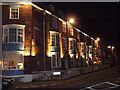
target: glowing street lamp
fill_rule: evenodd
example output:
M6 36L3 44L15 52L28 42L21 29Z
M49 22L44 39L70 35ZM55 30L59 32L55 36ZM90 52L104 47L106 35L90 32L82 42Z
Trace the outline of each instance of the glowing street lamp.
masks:
M111 46L106 47L109 48L111 48Z
M113 49L116 47L112 46L112 50Z
M100 38L97 38L97 41L100 41Z
M72 18L70 18L69 21L70 23L74 23L76 21Z

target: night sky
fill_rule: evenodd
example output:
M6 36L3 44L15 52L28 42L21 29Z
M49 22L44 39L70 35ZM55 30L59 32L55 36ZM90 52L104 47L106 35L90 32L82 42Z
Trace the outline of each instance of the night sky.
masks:
M55 6L55 8L56 8L62 11L63 11L64 15L64 19L67 20L71 17L75 18L75 23L73 25L78 28L85 32L89 35L95 38L98 37L100 37L102 42L108 44L106 45L111 45L115 46L116 50L120 53L120 49L119 47L120 43L119 34L119 24L120 26L119 17L119 12L120 12L118 8L119 3L115 2L96 2L98 3L92 2L52 2L48 4L51 4Z

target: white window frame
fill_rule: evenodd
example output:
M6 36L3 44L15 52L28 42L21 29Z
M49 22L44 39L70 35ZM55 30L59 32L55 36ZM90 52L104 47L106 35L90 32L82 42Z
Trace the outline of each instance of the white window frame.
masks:
M19 19L19 7L11 7L10 9L10 13L9 18L12 19ZM12 13L11 15L12 11L11 13L12 9L18 9L18 14L17 18L12 18Z
M24 55L22 53L24 52L3 52L3 56L5 54L9 55L10 54L15 54L16 58L15 63L17 64L15 66L17 67L15 69L21 70L21 69L18 68L18 55L22 54L20 55L22 55L22 59L23 67L22 69L24 69ZM2 65L2 69L5 70L14 70L14 69L10 69L8 68L9 66L9 62L8 61L10 60L5 60L7 61L7 69L4 68L4 62ZM3 59L4 61L4 56Z
M55 57L55 66L53 66L53 58L51 57L51 68L56 68L61 67L61 63L60 54L58 53L53 54L52 57L54 55Z
M24 40L25 36L25 25L21 25L11 24L9 25L3 25L3 43L22 43L26 40ZM17 32L16 33L16 42L9 42L9 37L10 39L9 34L9 28L16 28ZM18 42L18 30L21 29L23 30L23 36L22 34L23 38L23 41L22 42ZM8 38L7 36L7 42L5 42L4 31L6 28L8 32L7 33Z
M69 50L74 50L76 49L76 45L75 47L76 43L76 40L73 38L69 38ZM71 45L73 48L71 49ZM71 43L70 42L72 42L72 46Z
M66 33L66 23L64 22L62 22L62 28L64 33Z
M60 34L58 32L50 31L50 46L60 46ZM52 35L56 36L55 37L55 39L53 40L55 40L54 43L55 41L55 45L52 45ZM59 37L59 41L57 41L57 34ZM59 43L59 45L56 44Z

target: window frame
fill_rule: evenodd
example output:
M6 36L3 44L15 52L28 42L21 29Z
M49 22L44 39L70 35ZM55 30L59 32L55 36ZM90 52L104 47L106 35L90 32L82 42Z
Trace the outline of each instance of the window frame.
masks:
M60 35L58 32L51 32L50 30L50 46L60 46ZM54 39L55 41L54 40L55 45L52 45L52 43L53 37L51 36L54 36L55 37ZM59 38L57 38L58 36ZM58 40L59 40L59 41L58 42Z
M25 25L21 25L12 24L8 25L3 25L3 43L19 43L23 43L25 40L24 41L25 37ZM10 42L9 37L10 39L10 35L9 32L11 28L15 28L17 30L16 33L16 42L12 41L14 42ZM18 30L21 29L23 30L22 37L23 37L23 41L22 42L18 42L18 35L19 37ZM7 38L6 40L8 41L6 42L5 39L5 35L4 37L5 33L4 35L5 32L5 28L7 31L7 36L6 34Z
M67 49L67 38L65 37L63 37L63 48L66 49Z
M51 60L51 68L56 68L61 67L61 61L59 53L56 53L52 55ZM54 55L55 66L53 66L53 57Z
M10 15L9 13L9 19L19 19L19 7L10 7L10 13L9 11ZM12 9L18 9L18 14L17 18L12 18Z
M62 22L62 29L65 34L66 32L66 23L64 22Z
M70 35L73 36L74 34L73 28L70 24Z
M70 50L75 51L76 49L76 39L72 38L69 38L69 50L72 51ZM71 47L72 47L72 48L71 49Z
M9 61L13 61L8 59L9 57L6 58L6 60L5 60L5 58L3 57L3 65L2 65L2 68L3 70L15 70L16 68L17 70L21 70L20 68L18 68L19 65L18 65L19 61L18 61L20 56L21 56L21 60L22 62L21 63L23 64L23 68L22 69L24 69L24 55L21 52L3 52L3 56L5 55L9 55L12 54L15 55L16 59L15 59L15 68L9 68ZM6 61L7 67L6 69L4 68L4 60Z

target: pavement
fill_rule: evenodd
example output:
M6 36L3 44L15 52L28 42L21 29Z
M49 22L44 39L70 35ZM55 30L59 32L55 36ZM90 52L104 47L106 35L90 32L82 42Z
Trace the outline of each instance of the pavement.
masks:
M65 80L49 81L41 81L37 82L21 83L17 83L15 84L11 87L6 90L20 90L26 89L28 90L33 89L37 90L35 89L44 89L44 90L52 88L53 89L59 89L64 90L62 89L82 90L107 90L109 89L114 90L112 89L117 90L117 89L120 90L120 77L118 73L118 71L119 71L117 66L115 67L113 67L99 71L92 73L82 75L75 77Z

